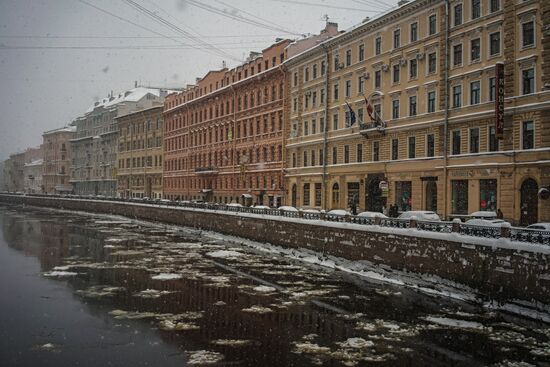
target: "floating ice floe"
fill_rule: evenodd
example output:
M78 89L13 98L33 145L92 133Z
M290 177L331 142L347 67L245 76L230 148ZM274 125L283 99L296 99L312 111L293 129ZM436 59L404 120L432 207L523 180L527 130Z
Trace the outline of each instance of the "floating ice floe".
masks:
M472 321L454 319L443 317L427 316L420 318L429 322L444 326L454 327L458 328L473 329L481 330L485 329L484 325L480 323Z
M276 291L276 288L268 286L260 285L262 286L257 286L253 288L254 291L262 293L271 293Z
M161 273L151 277L152 279L157 280L168 280L181 279L182 277L182 275L181 274L169 273Z
M79 274L75 272L65 271L57 271L53 270L55 271L51 271L43 273L43 276L48 277L67 277L76 276Z
M273 310L267 307L260 306L256 305L252 306L251 307L242 309L243 312L252 313L265 314L273 312Z
M369 341L359 337L353 337L355 338L350 338L348 339L344 342L338 343L341 347L345 348L358 349L375 346L374 345L373 341Z
M162 320L159 324L159 328L163 330L171 331L172 330L178 331L193 330L199 330L200 326L197 325L192 323L182 322L177 322L169 320Z
M236 251L230 250L217 250L219 251L215 251L206 253L206 255L211 257L218 258L227 258L227 259L239 257L243 255L242 253Z
M76 293L84 297L91 298L96 298L112 296L117 292L125 291L125 287L116 287L104 285L95 285L97 286L92 286L84 290L77 290Z
M249 340L237 339L217 339L210 342L212 344L220 346L227 346L238 347L252 345L253 341Z
M294 353L305 354L326 354L330 353L331 349L328 347L323 347L313 343L307 342L296 342L295 344L295 348L293 351Z
M154 289L147 289L134 294L133 295L134 297L138 297L152 299L161 297L163 295L169 294L174 292L166 291L161 291Z
M188 360L186 365L201 365L214 364L219 362L223 360L224 356L220 353L214 352L212 351L200 350L198 351L193 351L187 352Z

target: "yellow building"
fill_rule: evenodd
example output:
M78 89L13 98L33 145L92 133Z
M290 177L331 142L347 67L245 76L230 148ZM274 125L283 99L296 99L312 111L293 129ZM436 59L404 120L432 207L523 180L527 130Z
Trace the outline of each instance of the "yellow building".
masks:
M287 164L286 185L289 205L324 209L349 208L356 202L359 210L382 211L395 204L399 210L434 210L446 218L464 216L478 210L502 210L505 218L515 223L550 221L550 200L538 199L538 189L550 185L550 30L542 30L542 24L550 24L550 1L468 0L461 1L419 0L403 4L398 8L375 19L370 20L287 61L287 85L289 89L286 113L289 129L286 151ZM495 71L496 63L504 63L504 110L503 139L499 140L495 116L497 94ZM348 103L357 118L353 124ZM367 100L372 108L372 120L367 110Z
M163 147L163 105L158 106L127 114L117 118L120 133L119 134L118 169L117 174L118 186L118 196L128 198L144 198L158 199L162 198Z

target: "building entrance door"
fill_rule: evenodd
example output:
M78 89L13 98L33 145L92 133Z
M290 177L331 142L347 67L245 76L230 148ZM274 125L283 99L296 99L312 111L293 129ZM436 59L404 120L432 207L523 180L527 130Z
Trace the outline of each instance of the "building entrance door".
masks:
M380 182L382 181L381 177L373 177L367 180L367 184L365 187L365 200L366 210L368 211L383 212L383 208L385 203L385 198L382 197L382 191L380 188Z
M427 181L426 183L425 196L425 209L429 211L433 211L436 212L437 210L437 185L435 181Z
M296 207L297 205L297 187L295 183L292 187L291 198L291 206Z
M520 225L526 225L536 223L538 219L538 185L534 179L528 178L523 183L521 187L520 196Z

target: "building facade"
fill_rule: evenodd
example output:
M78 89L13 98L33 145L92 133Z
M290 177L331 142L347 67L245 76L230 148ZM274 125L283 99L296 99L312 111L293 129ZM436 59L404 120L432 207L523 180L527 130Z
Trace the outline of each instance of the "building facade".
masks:
M24 164L23 171L24 176L23 181L23 192L28 193L44 193L43 178L43 159L37 159Z
M70 180L71 176L70 172L71 162L71 141L75 135L76 129L75 125L61 128L44 132L43 135L43 149L44 153L43 172L43 177L44 193L49 194L54 194L71 193L73 189Z
M145 198L158 199L162 198L163 136L163 105L123 115L117 118L119 129L119 140L117 182L118 197L131 198Z
M85 114L74 121L76 128L75 136L71 141L72 156L70 181L73 186L75 194L82 195L102 195L112 197L117 196L117 179L118 127L116 117L125 115L131 112L162 105L164 98L169 91L165 89L137 87L116 95L111 93L109 97L95 103Z
M518 224L550 220L550 203L537 197L538 188L550 185L550 33L541 27L550 20L550 3L542 1L492 0L450 1L447 18L445 0L419 0L403 4L397 9L362 24L288 61L288 94L287 191L290 205L323 209L348 208L357 205L360 210L387 211L390 205L397 205L398 211L415 210L434 210L443 217L461 217L478 210L502 210L506 219ZM497 92L496 63L504 63L504 116L503 137L499 140L495 116Z
M285 97L285 72L284 63L288 56L309 48L318 40L322 41L337 34L337 25L330 22L320 34L299 41L281 40L259 53L252 53L246 62L230 70L224 69L210 72L192 86L188 86L184 92L168 96L165 102L164 187L165 197L173 199L200 200L221 203L237 202L245 205L259 204L279 207L284 201L284 147L286 134L283 114Z

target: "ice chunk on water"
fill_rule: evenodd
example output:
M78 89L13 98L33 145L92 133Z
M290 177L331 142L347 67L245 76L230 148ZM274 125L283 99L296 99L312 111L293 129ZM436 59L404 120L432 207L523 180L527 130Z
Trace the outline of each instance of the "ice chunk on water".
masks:
M234 258L242 256L243 254L239 252L231 250L217 250L219 251L215 251L206 253L206 255L211 257L218 258Z
M43 273L43 276L48 277L67 277L79 275L75 272L63 271L51 271L49 272Z
M215 352L211 351L201 350L193 351L187 352L188 358L187 365L201 365L214 364L219 362L224 359L224 356L220 353Z
M182 277L182 275L181 274L169 273L162 273L152 276L152 279L157 280L166 280L181 279Z

